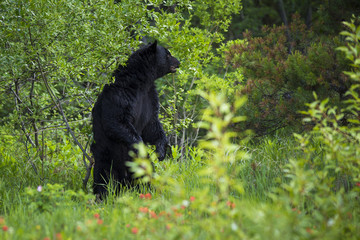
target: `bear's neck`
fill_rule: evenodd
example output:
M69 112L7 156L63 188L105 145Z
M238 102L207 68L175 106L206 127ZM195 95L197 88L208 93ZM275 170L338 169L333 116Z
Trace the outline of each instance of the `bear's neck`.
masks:
M115 84L124 87L136 87L141 88L154 83L154 82L157 78L157 74L154 68L149 64L151 63L139 63L133 64L129 63L125 66L120 65L114 73L115 79Z

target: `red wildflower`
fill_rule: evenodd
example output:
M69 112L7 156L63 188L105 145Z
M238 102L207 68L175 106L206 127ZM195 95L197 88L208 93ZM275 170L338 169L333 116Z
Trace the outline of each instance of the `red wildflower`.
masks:
M179 217L182 216L182 213L176 212L175 211L175 216Z
M138 228L134 227L131 229L131 231L133 234L137 234L138 232Z
M181 209L185 209L187 207L183 205L182 204Z
M171 225L169 224L167 224L166 227L167 230L170 230L171 229Z
M98 218L97 223L98 225L102 225L103 224L103 220L99 219Z
M62 236L61 233L57 233L56 236L56 240L62 240Z
M126 228L129 228L130 226L130 224L128 224L127 223Z
M195 201L195 197L194 196L190 196L190 199L189 199L191 202Z
M158 218L157 214L153 211L149 211L149 213L151 217L152 218L158 219L156 218Z
M97 213L95 213L94 216L94 218L99 219L100 219L100 215Z
M360 187L360 182L357 182L356 185L358 187Z
M139 211L143 213L146 213L150 210L146 207L141 207L140 206Z
M140 199L144 199L145 197L145 195L144 194L140 194L139 197Z
M227 201L226 205L231 208L232 208L232 209L236 207L236 204L230 201Z
M145 196L145 198L150 200L152 197L150 193L146 193Z
M7 230L8 232L8 226L4 225L2 228L2 230L6 232Z
M301 211L296 208L292 208L292 211L297 212L299 214L301 214Z

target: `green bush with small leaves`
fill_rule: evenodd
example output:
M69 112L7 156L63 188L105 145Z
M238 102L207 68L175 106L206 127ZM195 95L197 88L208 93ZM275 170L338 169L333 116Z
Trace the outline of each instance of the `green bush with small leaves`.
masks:
M176 75L171 75L157 81L160 94L161 110L160 117L171 143L180 146L183 158L186 151L185 144L196 141L197 135L193 136L192 122L199 116L197 108L204 107L204 101L200 101L194 90L200 85L205 85L205 81L197 81L206 75L206 65L214 59L213 44L223 41L222 33L229 27L232 14L239 12L241 8L241 2L236 0L210 1L205 5L200 1L179 0L175 1L115 1L111 0L65 1L53 1L41 0L31 1L7 0L0 3L1 18L0 23L0 72L0 122L3 126L1 133L11 136L23 153L22 159L28 158L18 168L33 170L42 184L51 182L51 176L56 172L67 176L73 175L58 162L63 160L71 168L77 169L81 162L88 171L81 176L85 180L91 169L91 155L89 148L92 140L91 125L91 110L104 85L113 81L112 73L119 64L124 64L130 54L140 46L156 39L171 51L181 62L181 68ZM211 15L213 21L207 21ZM57 159L52 159L55 154Z

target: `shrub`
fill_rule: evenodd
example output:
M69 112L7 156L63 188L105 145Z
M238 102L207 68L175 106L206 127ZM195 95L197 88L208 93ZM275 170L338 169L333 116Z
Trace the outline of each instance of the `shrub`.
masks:
M360 65L359 45L360 28L355 25L356 17L349 23L344 24L349 27L350 32L346 31L342 32L348 42L347 46L340 48L351 62L352 71L345 72L351 79L353 83L346 95L348 100L344 101L345 108L341 109L330 104L328 99L320 101L315 94L315 101L307 105L309 110L301 112L306 115L304 122L310 122L315 125L312 130L302 135L295 134L304 153L303 157L291 160L285 172L290 182L284 183L279 196L274 196L274 200L282 202L290 209L294 209L307 217L301 221L309 228L309 234L315 238L337 239L342 238L351 238L355 236L359 225L357 219L360 213L359 199L360 187L360 169L359 165L360 157L360 132L359 109ZM349 124L345 126L340 124L347 113Z
M96 97L106 83L112 81L111 74L118 65L124 63L133 49L137 49L141 44L156 39L170 47L173 54L181 60L181 69L177 75L159 80L162 121L172 143L181 145L182 158L185 152L184 147L188 138L187 129L197 114L197 98L193 91L195 86L195 80L203 75L204 66L212 59L212 43L222 41L222 32L226 30L230 23L231 15L241 10L240 2L236 0L210 1L205 5L200 1L183 0L166 2L160 1L125 0L121 1L99 0L79 1L75 0L63 1L48 1L44 0L30 1L13 0L0 2L2 15L0 35L5 37L0 38L0 112L1 124L6 126L0 131L15 137L22 145L16 145L24 157L29 153L26 169L33 169L51 165L48 169L65 172L63 168L56 167L46 156L64 150L67 160L76 161L74 165L69 163L69 168L84 160L84 166L91 159L88 147L92 140L91 131L91 111ZM75 148L76 154L71 156L66 154ZM91 164L87 164L87 169L90 174ZM192 23L197 20L200 23L196 26ZM65 145L63 149L58 149L59 145ZM44 181L44 176L40 176L39 180ZM47 172L45 178L53 173ZM211 15L214 21L208 21ZM85 156L81 160L80 152Z
M261 135L278 128L289 125L295 126L301 124L301 116L298 111L304 109L305 103L312 101L312 91L316 92L320 99L329 98L332 104L340 105L340 101L343 97L350 84L347 76L342 73L346 68L344 55L333 50L341 41L338 37L329 37L325 38L317 35L300 21L299 15L294 15L291 23L288 28L284 26L262 27L262 37L252 37L250 32L244 32L244 40L229 41L224 49L226 64L235 69L239 68L243 70L244 80L240 82L242 92L248 94L249 100L246 109L246 114L249 118L248 127L254 129Z

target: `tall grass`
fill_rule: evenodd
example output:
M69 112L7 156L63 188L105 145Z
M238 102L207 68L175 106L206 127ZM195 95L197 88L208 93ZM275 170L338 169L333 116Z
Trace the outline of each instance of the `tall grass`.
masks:
M295 140L291 137L280 134L253 142L242 143L232 150L227 150L227 144L215 151L223 151L230 161L224 165L219 158L213 174L219 174L215 171L225 171L221 174L231 176L229 191L221 188L221 175L216 177L202 173L212 164L208 157L216 157L218 153L210 154L198 147L187 148L185 161L179 161L180 150L172 148L171 157L162 162L155 161L156 173L158 177L153 180L154 187L143 192L136 190L122 190L118 197L111 193L102 203L96 202L93 194L86 194L81 191L72 191L78 188L77 182L81 183L81 178L73 169L72 161L59 161L53 159L46 168L55 174L44 182L39 175L33 173L23 174L23 171L15 171L13 175L8 174L1 176L0 189L1 200L0 211L0 227L7 227L6 231L0 229L1 239L136 239L140 236L146 239L166 239L181 238L186 239L233 238L245 236L240 225L248 225L249 231L253 230L251 216L253 211L271 202L269 195L273 188L279 186L284 178L282 168L291 156L298 154L295 148ZM30 163L27 158L18 158L17 167L31 172ZM64 148L73 149L71 154L68 150L63 157L60 150L58 158L63 160L66 156L79 154L75 149L64 146ZM9 157L2 154L0 157L2 169L6 169ZM232 163L231 156L240 152L245 153L246 157L241 157ZM26 183L13 188L17 177ZM14 146L6 148L11 152L19 147L14 141ZM28 175L38 180L34 181L25 181ZM242 186L243 192L235 190L238 186ZM64 170L69 174L56 174ZM224 142L221 135L217 141ZM232 174L235 167L240 170Z
M296 147L296 142L293 137L280 134L249 143L242 147L249 155L249 159L236 163L242 165L237 179L244 187L244 194L230 194L228 201L223 202L215 200L209 203L203 200L216 194L216 189L213 185L208 191L198 173L206 164L200 151L192 155L184 162L169 159L163 162L156 162L156 171L159 176L167 176L175 182L170 188L163 188L162 191L151 190L151 199L141 198L138 191L123 191L119 197L112 195L105 201L101 203L94 202L96 197L79 192L75 193L69 193L69 187L53 190L43 187L43 194L55 197L37 199L37 184L29 185L33 195L29 194L29 190L24 186L20 188L7 188L16 176L10 179L1 177L0 188L1 196L0 223L1 227L8 226L8 231L0 230L0 239L137 239L141 238L150 239L171 239L180 237L184 239L207 239L220 236L229 239L236 239L242 236L246 238L276 236L280 238L298 236L296 228L306 229L306 227L296 226L299 217L308 218L304 213L298 213L296 209L290 214L278 204L274 204L270 194L274 188L279 187L286 180L283 170L289 159L302 154ZM68 175L67 182L80 181L77 175ZM49 210L41 211L37 203L46 205ZM59 178L57 182L67 185L63 178ZM227 221L224 214L233 215ZM156 213L156 217L152 217L152 213ZM191 202L190 197L196 199Z
M266 203L270 201L268 194L274 187L279 185L279 180L283 179L281 168L286 163L288 158L296 154L293 137L281 136L273 136L254 143L248 143L242 147L241 151L247 152L249 158L235 163L242 167L235 180L244 186L244 193L240 195L231 193L228 202L218 202L210 196L217 193L216 183L209 182L210 188L206 189L203 179L198 173L207 165L207 155L200 148L188 148L186 161L179 161L170 157L162 162L155 162L156 174L172 181L169 188L159 186L159 190L150 189L151 199L140 198L139 191L133 190L122 191L119 197L111 195L102 203L96 202L92 194L87 195L81 191L72 192L75 181L81 183L81 177L77 174L56 175L51 178L51 182L61 184L61 186L46 184L41 184L41 178L34 182L25 181L26 175L21 171L15 171L11 178L7 175L1 176L0 189L1 202L0 209L0 225L8 227L7 231L0 230L2 239L85 239L135 239L139 236L152 239L172 239L179 235L186 239L208 239L215 231L220 233L229 227L230 231L224 235L231 237L231 229L240 227L224 220L222 216L215 215L222 212L233 211L233 206L245 205L249 207L261 203ZM56 172L65 170L69 173L73 172L74 167L68 162L61 164L54 160L57 166L48 166ZM18 158L16 166L31 172L30 163L26 158ZM2 153L0 157L2 169L6 168L8 161ZM211 229L213 224L219 224L219 228ZM171 156L179 154L175 148ZM28 173L34 178L40 177L33 173ZM17 178L25 183L17 185ZM150 210L155 213L157 217L152 218ZM208 232L204 230L204 223L209 228ZM12 148L17 149L16 143ZM38 191L40 184L42 189ZM212 200L208 203L207 198ZM8 150L13 149L8 146Z

